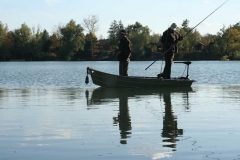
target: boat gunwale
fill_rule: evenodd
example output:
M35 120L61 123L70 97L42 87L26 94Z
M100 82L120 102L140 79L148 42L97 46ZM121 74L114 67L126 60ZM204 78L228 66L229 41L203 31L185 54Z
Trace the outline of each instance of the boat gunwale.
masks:
M149 79L155 80L166 81L185 81L190 82L188 81L192 82L196 82L196 80L186 79L177 78L169 79L161 79L157 77L152 77L136 76L124 76L108 73L104 72L88 67L87 66L87 70L99 72L99 73L111 76L127 79L140 79L144 80ZM91 77L93 75L91 75L92 73L90 72Z

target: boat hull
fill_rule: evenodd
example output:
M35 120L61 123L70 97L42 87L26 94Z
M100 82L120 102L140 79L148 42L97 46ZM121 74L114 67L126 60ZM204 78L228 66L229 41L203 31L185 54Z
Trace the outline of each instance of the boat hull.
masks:
M179 78L173 79L162 79L155 77L150 77L130 76L123 76L115 75L99 71L88 67L87 70L88 70L88 74L90 74L93 82L95 84L102 87L113 88L135 88L154 87L190 87L195 80L183 79L177 79Z

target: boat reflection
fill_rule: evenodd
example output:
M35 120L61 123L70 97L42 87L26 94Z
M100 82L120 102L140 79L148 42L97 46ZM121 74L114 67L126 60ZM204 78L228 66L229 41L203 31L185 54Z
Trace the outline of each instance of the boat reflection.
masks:
M129 111L129 105L128 103L129 99L140 98L143 96L152 96L156 95L160 97L160 103L164 103L163 127L161 132L163 147L168 147L175 151L176 149L176 142L178 141L177 137L183 134L183 129L179 129L177 123L177 118L174 114L172 107L171 98L171 94L180 92L184 100L187 100L183 103L186 105L184 109L189 110L188 95L189 92L193 91L191 87L183 88L175 88L169 89L169 88L158 90L160 89L155 89L137 88L133 89L121 88L123 89L103 88L101 87L94 90L90 99L87 98L89 110L93 106L91 105L108 104L112 102L117 102L119 99L119 112L117 116L113 117L113 124L119 127L121 140L120 141L121 144L127 144L127 138L131 138L132 130L131 117ZM163 97L163 102L161 101Z

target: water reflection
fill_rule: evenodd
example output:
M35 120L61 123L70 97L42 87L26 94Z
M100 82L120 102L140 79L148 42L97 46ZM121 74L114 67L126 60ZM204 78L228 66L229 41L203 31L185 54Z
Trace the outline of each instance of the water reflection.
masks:
M129 99L143 98L144 95L146 100L148 96L154 96L158 95L160 98L160 103L164 103L164 107L163 126L161 134L163 144L163 147L168 147L173 149L171 150L175 150L176 146L177 138L178 136L183 134L183 129L179 129L177 123L177 118L173 111L172 107L171 98L171 94L175 93L180 92L184 101L186 111L189 110L188 93L192 91L192 88L164 89L160 90L156 89L108 89L100 87L94 90L91 97L87 96L88 105L89 109L93 109L93 105L109 104L114 103L118 101L119 103L119 111L118 116L113 116L113 124L119 126L121 140L120 141L121 144L127 144L127 138L131 138L132 131L131 118L129 110Z
M113 117L113 124L117 125L118 123L121 137L120 143L123 144L127 144L127 140L126 139L130 137L132 127L131 126L131 118L129 112L128 101L128 97L124 96L124 97L119 98L119 112L117 117Z
M88 109L94 109L90 107L92 106L90 105L96 104L100 104L107 103L115 101L118 99L118 103L119 107L118 114L117 116L113 116L113 125L115 126L119 126L120 134L121 140L120 138L120 143L123 144L127 144L127 138L130 138L132 126L131 128L131 117L129 113L128 98L132 96L134 96L134 94L130 95L127 93L132 93L125 89L112 89L98 88L94 90L91 98L89 98L89 91L87 90L85 91L87 99Z
M171 93L169 92L167 92L163 94L163 98L165 106L165 114L163 118L163 125L162 134L161 134L164 139L163 138L163 142L167 142L170 144L164 145L163 146L165 147L176 148L176 143L178 135L182 135L183 133L183 129L178 129L177 121L177 117L174 114L172 109L171 98Z

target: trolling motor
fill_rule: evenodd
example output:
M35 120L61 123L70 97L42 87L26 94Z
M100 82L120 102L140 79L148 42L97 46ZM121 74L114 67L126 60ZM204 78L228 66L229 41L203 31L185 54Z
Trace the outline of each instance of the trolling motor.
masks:
M182 62L173 62L176 63L183 63L187 65L187 73L186 77L182 77L179 79L188 79L189 75L188 76L189 70L189 65L192 63L189 61L186 61Z
M89 83L88 70L88 66L87 68L87 74L85 79L85 83L88 84Z

